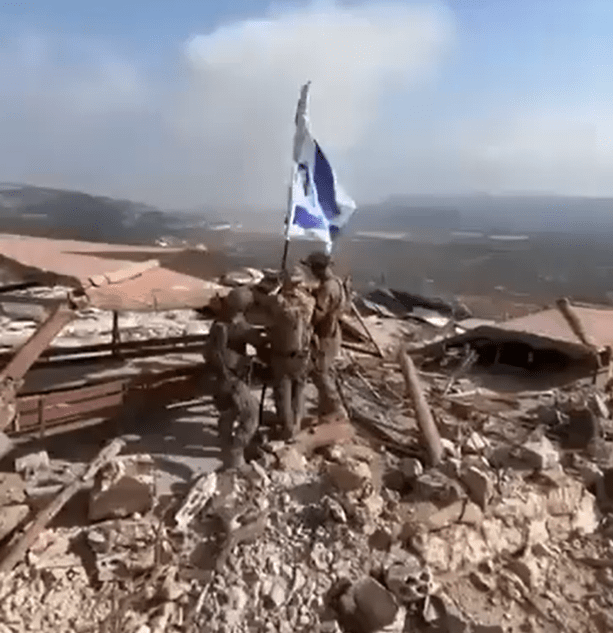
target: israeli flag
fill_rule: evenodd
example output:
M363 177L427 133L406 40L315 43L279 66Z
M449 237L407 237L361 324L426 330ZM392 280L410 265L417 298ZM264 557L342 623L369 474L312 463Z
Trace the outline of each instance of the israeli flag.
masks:
M356 208L354 201L344 192L337 182L335 174L322 149L311 135L307 111L308 93L310 81L302 87L295 120L296 128L294 142L292 178L289 195L288 214L286 220L286 240L293 238L315 240L325 242L328 255L332 250L332 246L342 227L346 224Z

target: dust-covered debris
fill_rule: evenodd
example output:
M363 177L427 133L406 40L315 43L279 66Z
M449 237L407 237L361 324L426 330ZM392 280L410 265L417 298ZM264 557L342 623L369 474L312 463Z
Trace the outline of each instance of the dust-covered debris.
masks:
M310 421L291 444L264 440L244 469L200 474L188 491L162 503L157 497L152 459L147 455L115 458L99 473L89 494L89 524L72 527L46 526L15 570L0 579L0 631L123 631L127 633L264 632L386 632L551 633L563 630L601 633L610 629L613 609L613 485L609 396L593 385L575 384L560 388L508 395L478 387L469 377L424 371L415 363L423 398L413 403L405 398L403 377L398 363L355 354L339 371L339 383L350 416ZM32 509L49 502L75 474L52 459L29 455L10 473L0 476L0 535L11 545L26 525ZM145 318L134 314L121 315L127 340L154 335L181 335L195 322L188 310ZM86 311L63 334L64 342L111 333L109 314ZM371 318L366 321L388 355L395 357L404 325L393 319ZM421 434L419 407L426 405L438 435L436 461ZM246 270L225 279L228 284L252 283L253 272Z

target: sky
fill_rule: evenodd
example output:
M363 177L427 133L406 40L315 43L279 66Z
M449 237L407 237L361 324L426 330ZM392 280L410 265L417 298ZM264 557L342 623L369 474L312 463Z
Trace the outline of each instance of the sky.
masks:
M290 169L294 114L301 84L311 79L310 117L313 133L327 154L344 188L360 204L400 194L487 192L492 193L551 193L594 196L613 196L613 36L613 3L608 0L542 0L354 1L268 2L261 0L107 0L97 3L68 0L0 2L0 180L74 189L149 203L164 208L276 209L285 206Z

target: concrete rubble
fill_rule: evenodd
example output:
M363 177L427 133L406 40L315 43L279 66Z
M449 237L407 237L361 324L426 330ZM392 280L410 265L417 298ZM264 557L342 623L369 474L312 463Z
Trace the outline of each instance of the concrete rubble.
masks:
M443 368L416 362L425 398L442 439L443 458L432 468L416 419L415 405L405 398L402 374L393 350L385 360L354 352L342 367L338 377L351 419L315 419L291 445L264 439L241 470L198 473L187 488L164 499L156 489L156 464L149 454L121 455L102 468L80 501L85 519L75 524L57 519L44 529L14 570L0 578L0 633L74 631L268 633L379 633L552 633L560 631L603 633L613 629L613 433L609 432L611 397L597 386L580 381L549 389L502 393L483 387L465 375L450 382ZM14 472L0 473L0 559L39 509L73 476L71 470L45 453L36 452L14 461ZM393 349L399 336L396 320L371 316L367 323L379 322L384 350ZM165 334L185 332L187 319L177 313L174 318L156 316ZM64 333L69 338L85 337L89 325L84 317ZM249 282L258 272L247 269L226 279L232 285ZM131 336L138 337L136 318Z

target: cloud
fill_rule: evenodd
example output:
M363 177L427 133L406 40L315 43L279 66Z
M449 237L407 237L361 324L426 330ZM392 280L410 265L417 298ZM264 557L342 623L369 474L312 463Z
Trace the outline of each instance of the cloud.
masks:
M358 150L370 126L376 123L380 104L388 96L410 88L433 72L453 36L450 15L439 6L413 6L374 3L352 8L318 5L302 10L278 11L265 19L245 21L224 26L209 34L194 37L186 45L189 85L180 105L176 126L185 142L202 144L202 153L214 152L223 157L215 195L221 199L236 196L245 202L282 203L288 174L294 112L300 86L307 78L312 81L310 114L314 130L320 142L330 153L347 156Z
M384 3L372 0L352 7L323 1L304 7L275 5L264 18L232 21L175 45L158 69L152 68L145 49L137 56L106 40L0 24L0 98L4 107L0 123L0 180L24 181L140 200L169 208L204 206L242 210L253 208L284 209L289 174L294 112L301 83L311 79L311 120L315 134L328 153L346 190L359 201L372 201L397 193L451 193L468 190L503 191L545 190L573 194L613 194L608 171L613 159L611 105L584 95L574 107L560 108L565 99L548 99L527 86L515 85L516 103L500 107L501 98L487 92L474 98L481 117L457 110L445 83L450 76L465 105L472 95L462 84L461 67L449 64L467 31L455 28L454 16L443 4ZM489 71L496 70L496 60L488 60ZM172 61L177 49L181 59Z
M574 109L538 108L498 112L488 119L477 121L464 121L463 126L457 129L455 141L461 151L462 179L475 188L490 191L545 191L571 195L610 195L613 191L610 184L610 166L613 160L613 127L611 106L592 104L588 107L578 107Z
M184 42L182 66L168 85L151 79L137 62L116 55L108 43L29 32L11 37L0 55L0 92L11 98L13 124L0 123L0 143L18 151L18 161L0 166L13 180L24 174L37 181L77 187L79 182L116 194L135 196L167 206L206 204L239 207L284 206L289 171L294 112L300 86L307 79L312 79L311 118L318 138L341 169L351 170L351 157L376 122L379 108L389 95L408 90L434 72L453 35L451 15L440 5L410 6L372 2L350 8L319 2L305 8L276 7L263 19L232 22Z

